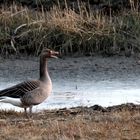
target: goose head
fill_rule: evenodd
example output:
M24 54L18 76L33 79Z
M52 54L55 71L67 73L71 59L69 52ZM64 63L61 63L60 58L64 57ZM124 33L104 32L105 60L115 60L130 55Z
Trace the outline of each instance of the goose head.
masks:
M52 50L48 49L44 49L41 54L42 57L43 55L43 58L59 58L57 57L59 54L59 52Z

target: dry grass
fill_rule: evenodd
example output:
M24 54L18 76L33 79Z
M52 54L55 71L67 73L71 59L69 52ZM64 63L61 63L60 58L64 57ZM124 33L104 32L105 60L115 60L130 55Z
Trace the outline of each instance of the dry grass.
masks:
M51 140L72 140L70 139L76 140L80 139L87 140L97 139L108 140L117 139L115 140L122 139L126 140L131 139L136 139L136 140L140 139L140 107L127 105L121 105L123 106L116 107L111 107L114 109L110 111L108 110L105 111L101 110L99 111L92 108L84 108L78 107L80 108L67 109L59 110L45 111L41 113L34 114L32 119L26 119L22 113L17 113L11 112L7 113L2 111L0 118L0 139L10 139L15 140L20 138L21 140L23 139L40 140L44 139ZM5 117L3 118L4 113Z
M122 11L119 15L113 16L110 12L110 16L105 15L102 11L95 10L91 9L87 10L86 6L82 3L78 5L78 10L68 8L67 3L65 3L65 9L61 9L60 6L55 6L49 11L45 11L42 6L42 10L36 11L32 9L18 5L14 4L9 7L4 5L0 11L0 27L1 25L0 34L0 44L1 52L5 53L22 52L28 52L28 54L31 50L34 54L38 54L43 47L47 47L52 48L58 50L63 53L67 54L76 52L85 54L88 53L98 52L110 54L118 54L122 51L132 54L135 51L139 51L139 47L140 21L140 15L138 11L138 8L134 6L131 1L131 10L126 10Z

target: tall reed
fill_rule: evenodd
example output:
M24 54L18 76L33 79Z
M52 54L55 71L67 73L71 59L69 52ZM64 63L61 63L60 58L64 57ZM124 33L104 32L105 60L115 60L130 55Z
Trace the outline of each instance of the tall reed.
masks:
M58 2L58 6L53 6L53 8L48 11L44 10L43 5L41 10L36 10L21 6L14 3L9 7L4 5L0 10L0 50L2 54L17 53L22 53L22 52L30 54L31 53L37 55L39 54L43 47L46 47L58 50L65 54L73 54L73 53L94 55L92 54L97 53L101 53L109 55L121 54L123 52L127 55L131 55L132 53L139 52L140 48L140 14L137 7L130 0L131 6L131 10L124 9L119 15L113 16L111 10L109 16L103 13L102 11L93 9L90 6L87 8L84 3L80 3L78 0L78 9L70 8L67 6L67 2L65 0L65 7L66 8L62 9Z

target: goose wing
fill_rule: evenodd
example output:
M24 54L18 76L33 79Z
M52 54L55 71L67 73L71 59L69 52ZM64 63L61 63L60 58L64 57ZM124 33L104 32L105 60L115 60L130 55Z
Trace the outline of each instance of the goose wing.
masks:
M26 81L18 84L14 86L8 88L0 91L0 97L5 96L16 98L20 98L21 97L26 93L31 91L39 87L40 83L38 80L33 80L35 81L31 80L30 81Z

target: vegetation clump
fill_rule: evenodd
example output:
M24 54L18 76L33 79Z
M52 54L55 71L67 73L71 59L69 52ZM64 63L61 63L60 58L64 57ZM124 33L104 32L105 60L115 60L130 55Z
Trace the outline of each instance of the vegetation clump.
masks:
M130 0L126 7L124 9L118 8L117 12L114 11L110 2L110 7L104 5L101 9L94 6L90 2L88 3L82 2L78 0L73 4L77 6L69 6L69 1L65 0L62 7L62 2L57 0L56 4L54 4L48 9L46 9L45 4L40 6L37 8L31 8L19 3L15 2L11 4L2 3L0 10L0 50L1 54L6 55L12 53L26 53L31 54L38 55L42 49L42 48L46 47L57 50L65 54L75 54L73 53L88 55L92 55L95 53L110 55L118 55L125 54L126 56L130 56L133 54L139 53L140 49L140 21L139 2Z

